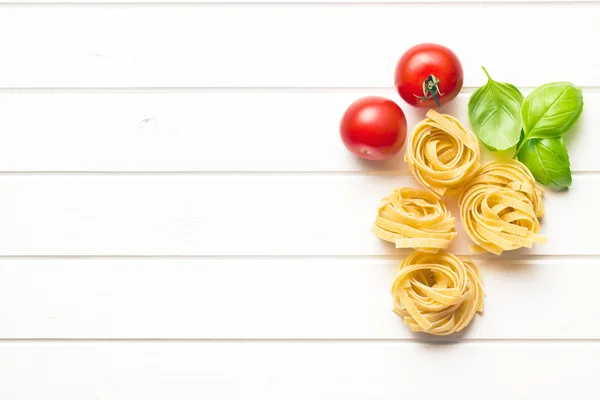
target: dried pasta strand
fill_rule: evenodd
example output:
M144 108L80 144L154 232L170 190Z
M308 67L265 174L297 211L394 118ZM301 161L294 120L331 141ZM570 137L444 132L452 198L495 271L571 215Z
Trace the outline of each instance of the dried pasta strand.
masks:
M413 248L428 252L437 252L448 247L456 235L455 226L455 220L442 202L430 193L422 190L407 188L395 188L387 198L382 199L378 208L378 213L371 231L381 239L395 244L396 248Z
M413 130L408 140L405 159L413 175L425 188L433 193L438 198L447 193L456 193L476 172L479 167L480 152L478 142L474 134L468 130L456 119L450 115L440 114L433 110L429 110L426 119L419 123Z
M403 318L406 325L412 330L418 332L424 332L436 335L448 335L460 331L470 324L475 314L483 311L483 301L484 295L479 271L475 264L468 260L459 258L447 252L441 252L437 254L425 253L417 251L405 259L399 266L391 288L391 292L393 300L393 311Z
M466 231L476 245L470 246L472 251L477 252L485 251L498 255L505 251L524 247L531 248L534 243L545 244L546 238L538 234L540 229L539 219L543 214L543 191L536 183L529 170L521 162L514 160L497 160L485 164L467 184L459 200L460 216Z
M540 218L544 216L544 210L543 199L544 191L542 187L538 185L529 169L518 160L510 159L502 159L488 162L481 166L476 175L467 183L467 188L479 183L484 184L490 184L510 188L525 194L531 202L535 211L536 216Z

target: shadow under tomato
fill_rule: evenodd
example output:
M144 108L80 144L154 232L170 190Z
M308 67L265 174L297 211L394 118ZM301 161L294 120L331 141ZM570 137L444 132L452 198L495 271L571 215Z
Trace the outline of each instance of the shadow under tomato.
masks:
M398 154L391 158L384 160L375 161L362 158L356 156L356 163L361 167L359 168L363 171L375 173L381 172L390 173L395 173L398 175L405 175L409 174L408 168L404 160L404 152L405 154L404 147Z
M415 121L415 124L421 121L426 118L426 114L432 108L424 107L426 108L413 107L409 105L405 105L404 110L408 121ZM458 115L462 112L459 111L460 106L457 101L452 101L440 107L433 108L436 112L443 114ZM408 133L410 133L414 127L409 123L408 129ZM467 121L460 121L465 123L469 121Z

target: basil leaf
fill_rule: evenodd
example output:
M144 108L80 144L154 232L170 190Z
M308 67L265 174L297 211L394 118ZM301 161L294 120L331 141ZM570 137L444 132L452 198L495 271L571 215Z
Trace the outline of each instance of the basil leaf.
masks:
M565 82L557 82L543 85L535 89L525 100L522 107L522 116L523 126L525 133L525 140L535 138L554 138L559 137L571 128L580 116L583 109L583 99L581 90L571 83Z
M562 138L553 138L551 139L532 139L525 142L524 143L518 154L518 159L527 166L537 180L544 185L560 189L568 188L572 182L569 159L567 151Z
M523 101L523 96L517 88L511 84L494 81L484 67L483 69L488 78L488 82L482 87L476 90L470 98L468 105L470 123L475 133L485 146L494 151L507 149L516 145L520 138L521 126L521 105Z

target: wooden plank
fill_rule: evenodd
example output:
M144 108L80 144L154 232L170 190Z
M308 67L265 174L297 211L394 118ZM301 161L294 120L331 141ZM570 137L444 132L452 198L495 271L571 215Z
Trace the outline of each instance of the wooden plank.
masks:
M399 254L390 243L380 241L369 232L379 201L396 186L417 186L412 177L333 174L285 174L239 174L9 174L0 177L0 255L366 255ZM600 225L600 215L596 211L594 199L599 195L598 175L575 176L573 185L568 192L550 193L545 200L546 210L542 232L550 237L548 244L520 254L571 255L600 255L593 228ZM458 254L469 254L467 239L459 223L459 238L450 249ZM459 214L452 199L446 201L455 216Z
M442 4L449 3L513 3L511 2L520 3L573 3L596 2L599 0L496 0L416 0L378 0L371 3L438 3ZM164 3L164 0L0 0L0 4L21 4L25 3L44 4L70 3L71 4L108 4L113 3L117 4L121 3L125 4L134 3L146 4L159 3ZM322 3L365 3L365 0L303 0L299 1L293 0L263 0L259 1L255 0L177 0L171 3L246 3Z
M0 259L0 304L8 305L0 309L0 338L173 339L393 339L437 338L413 334L391 310L390 286L400 257L396 260L307 258L257 259L33 259ZM596 298L595 284L600 273L600 259L580 260L567 258L554 260L478 260L486 292L485 313L476 317L468 330L453 340L476 339L600 339L600 311L594 306Z
M355 171L409 173L403 161L403 152L397 158L385 162L369 163L350 155L343 146L338 133L339 121L346 107L361 96L378 95L401 101L393 89L350 90L279 91L225 90L179 93L0 93L0 109L4 111L0 123L0 171ZM567 135L567 139L573 171L600 171L600 158L596 156L596 149L600 148L600 135L595 134L595 127L600 126L600 92L587 90L585 94L585 111L575 129ZM471 93L463 93L450 105L442 109L468 124L467 105ZM423 118L423 111L400 103L406 113L410 129ZM493 156L483 148L483 159L489 159ZM510 158L510 151L502 154Z
M13 400L33 400L48 398L66 400L99 399L124 400L134 398L156 400L168 398L189 399L273 399L342 398L350 400L375 399L389 399L391 394L416 398L426 393L427 397L454 400L472 400L484 397L491 400L545 398L584 398L600 390L600 381L596 379L600 348L599 343L491 343L451 345L380 343L264 343L218 343L212 342L164 343L3 343L0 348L0 396Z
M419 42L440 42L453 49L461 58L465 72L465 86L479 86L486 80L480 65L485 65L495 78L520 86L537 85L550 81L569 80L579 85L600 86L600 60L584 40L576 40L564 32L576 32L579 38L600 37L600 6L595 3L499 3L447 4L434 7L428 3L380 4L267 4L108 4L80 6L76 4L2 5L0 11L0 37L19 37L18 41L0 42L0 87L349 87L392 87L395 63L404 50L415 44L417 30ZM446 21L451 21L452 29L440 29ZM424 14L433 26L423 27ZM543 38L535 36L534 32L543 32ZM526 42L532 45L513 45Z

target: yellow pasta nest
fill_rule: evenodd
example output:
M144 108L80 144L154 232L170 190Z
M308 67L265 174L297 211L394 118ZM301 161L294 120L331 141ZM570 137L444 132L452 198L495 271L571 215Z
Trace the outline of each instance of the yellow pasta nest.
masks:
M478 184L491 184L516 190L526 195L531 202L538 218L543 217L544 213L543 197L544 191L536 182L533 176L526 166L519 161L511 159L506 159L487 162L481 167L473 178L467 185L469 187Z
M450 115L440 114L433 110L429 110L426 118L415 127L408 140L405 159L413 175L424 187L433 192L435 196L439 198L446 193L456 193L476 172L479 167L480 151L477 139L473 133L469 131L456 119Z
M461 219L468 235L476 244L470 248L475 252L487 251L499 256L503 251L517 249L523 247L531 248L534 243L545 244L547 239L539 235L540 226L538 218L543 215L542 191L535 183L530 173L524 165L517 161L511 160L501 160L487 163L468 184L459 201Z
M434 253L447 248L456 235L454 228L456 222L444 204L433 195L423 190L407 188L395 188L392 193L381 201L378 210L378 215L372 228L372 232L381 239L395 244L397 248L413 248L423 251Z
M471 261L460 259L454 255L444 252L437 254L415 252L403 261L399 267L391 289L394 305L393 311L403 318L406 325L412 330L418 332L424 332L436 335L448 335L460 331L470 324L476 312L483 312L483 299L484 295L478 268Z

